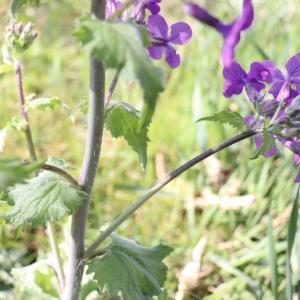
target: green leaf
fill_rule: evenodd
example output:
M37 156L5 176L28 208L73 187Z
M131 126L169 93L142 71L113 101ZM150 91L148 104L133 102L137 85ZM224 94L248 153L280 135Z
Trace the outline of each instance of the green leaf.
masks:
M208 121L217 122L223 124L228 124L236 128L237 129L243 129L245 126L245 122L243 118L238 112L234 112L229 110L224 110L226 111L222 111L211 116L201 118L196 121L197 122L204 121Z
M25 300L29 299L34 300L54 300L58 297L54 294L58 287L55 286L56 280L54 273L48 266L46 261L43 260L22 268L16 268L12 269L12 274L15 279L15 299ZM48 283L45 283L47 279ZM49 275L46 277L44 276ZM51 294L50 291L51 288Z
M39 6L40 2L40 0L12 0L11 3L11 13L14 15L25 5Z
M122 102L118 102L112 101L106 115L105 123L106 127L115 138L124 137L127 142L138 155L141 163L145 169L147 162L147 143L149 140L147 135L148 127L139 128L139 124L141 116L139 111L137 111L134 107L127 103Z
M136 24L122 22L112 23L92 19L91 17L85 17L81 19L80 24L75 33L76 36L82 44L84 49L105 63L107 68L122 70L123 75L128 79L137 79L144 92L144 106L140 126L143 127L149 124L151 120L159 93L163 91L163 78L161 70L153 64L146 51L145 44L149 42L148 34L146 29Z
M62 107L63 105L63 104L62 100L57 97L52 97L50 98L37 98L27 101L25 107L27 111L31 110L32 109L44 110L48 108L52 109L56 109L58 107Z
M287 241L287 248L286 269L286 278L287 282L286 287L286 293L287 299L292 299L293 297L293 286L291 262L291 257L294 244L297 232L298 227L299 209L299 195L300 189L298 188L297 194L295 197L293 207L291 213L289 222L288 226Z
M20 183L22 182L31 175L34 171L39 170L44 163L44 161L37 162L32 164L25 164L21 161L17 159L0 159L0 192L3 192L8 188L16 184L16 183Z
M28 224L35 225L43 225L48 221L54 222L60 220L66 215L70 215L77 211L78 209L87 198L87 194L78 188L73 186L63 178L56 174L46 171L44 171L36 177L25 182L25 184L17 185L9 191L8 196L14 203L14 205L10 211L5 214L5 219L16 227Z
M270 134L267 129L264 129L262 133L263 137L263 142L262 146L258 149L257 150L254 155L249 158L253 160L256 159L261 155L262 155L267 151L271 149L271 148L275 146L275 142L273 137Z
M278 264L278 259L276 250L274 237L273 232L272 222L271 213L269 214L268 233L268 256L271 272L271 280L272 292L274 299L274 300L278 300L279 299L278 290L279 283Z
M152 296L159 295L162 287L166 279L167 268L162 261L171 252L171 248L165 245L161 245L151 248L142 246L131 240L123 238L113 233L112 239L113 241L111 246L103 256L94 259L88 262L88 268L87 273L94 273L94 278L97 282L102 292L107 292L112 297L121 294L123 300L150 300Z
M48 108L52 109L53 110L61 107L62 108L67 112L73 122L74 122L74 116L69 106L60 99L61 98L55 97L51 97L49 98L38 98L30 99L26 101L25 109L28 111L34 109L44 111Z

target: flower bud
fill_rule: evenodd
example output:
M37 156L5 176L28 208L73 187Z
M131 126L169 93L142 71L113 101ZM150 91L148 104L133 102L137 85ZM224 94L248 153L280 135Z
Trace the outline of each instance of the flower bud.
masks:
M6 41L8 50L14 52L15 54L19 54L23 52L29 48L32 44L37 36L37 32L33 30L33 24L30 22L24 25L22 23L18 23L17 24L15 20L12 20L6 29Z

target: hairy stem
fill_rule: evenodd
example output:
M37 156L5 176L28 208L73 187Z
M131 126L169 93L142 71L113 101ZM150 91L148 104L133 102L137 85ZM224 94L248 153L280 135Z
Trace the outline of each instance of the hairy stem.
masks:
M47 164L44 164L41 168L44 170L57 174L64 178L73 185L79 187L80 187L79 183L74 177L64 170L55 166Z
M104 121L104 107L105 71L103 63L92 57L90 59L90 77L88 125L86 147L79 182L85 192L91 194L95 178L99 160L101 147ZM76 214L72 216L71 229L70 244L67 271L66 286L63 295L63 300L78 300L84 268L84 244L89 201L86 201ZM100 19L105 18L105 0L92 0L91 12Z
M25 108L25 96L23 84L23 78L22 67L19 61L16 65L16 76L19 99L20 112L22 117L26 122L26 126L24 130L25 135L30 156L32 161L37 161L37 156L33 140L32 135L28 114ZM61 257L59 251L55 234L52 224L48 221L47 228L48 236L52 252L54 257L55 263L55 267L58 278L60 289L63 290L64 286L64 273L62 265Z
M172 172L168 175L162 180L158 182L151 188L141 197L112 222L110 226L103 232L99 236L94 242L87 250L85 254L85 258L88 259L93 256L95 251L100 244L139 208L153 196L165 186L176 178L183 173L188 170L195 165L214 154L232 145L248 138L256 134L256 131L252 130L249 130L238 135L206 151L190 160L179 167Z

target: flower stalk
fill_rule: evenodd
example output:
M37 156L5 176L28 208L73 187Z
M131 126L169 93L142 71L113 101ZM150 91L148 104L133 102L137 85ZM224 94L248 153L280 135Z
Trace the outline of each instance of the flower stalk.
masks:
M80 185L84 191L91 195L98 166L102 141L103 128L104 124L105 91L105 71L103 63L99 61L95 58L91 56L90 61L90 76L89 99L88 126L85 152L79 181ZM89 205L89 200L86 200L78 212L72 216L71 227L71 231L69 245L69 254L67 266L67 272L66 285L62 299L65 300L77 300L79 296L84 268L84 263L83 259L84 255L86 225ZM92 0L91 13L99 19L105 19L105 0Z
M211 156L230 146L253 136L258 133L254 130L248 130L206 151L183 164L168 175L162 180L158 182L151 188L141 197L127 209L116 218L106 230L99 235L99 236L87 250L85 254L85 258L89 259L93 256L95 251L108 236L112 233L125 221L137 210L165 186L176 178L183 173L202 161Z
M31 128L28 114L25 108L25 96L23 82L23 76L21 63L17 61L16 66L16 77L19 100L20 113L22 117L26 122L26 127L24 128L24 132L26 139L28 148L30 155L32 161L37 161L37 156L35 146L33 140ZM56 237L54 227L49 221L47 224L47 232L52 252L54 259L54 268L56 272L58 279L59 285L61 292L64 288L65 278L63 267Z

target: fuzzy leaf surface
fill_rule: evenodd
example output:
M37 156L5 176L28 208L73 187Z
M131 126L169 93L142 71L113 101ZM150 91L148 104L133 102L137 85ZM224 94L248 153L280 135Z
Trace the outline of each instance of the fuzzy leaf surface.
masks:
M229 110L225 110L217 113L211 116L201 118L197 120L197 122L204 121L208 121L217 122L223 124L228 124L236 128L237 129L241 129L245 127L245 122L243 118L238 112L234 112Z
M103 21L95 20L90 17L85 17L81 19L80 24L75 33L76 36L82 44L84 49L105 63L107 68L115 69L119 71L122 70L123 75L128 79L134 79L138 81L144 92L144 106L140 126L142 127L150 123L159 93L163 91L163 78L161 70L153 64L146 51L145 47L149 40L147 30L136 24L121 22L112 23Z
M40 0L12 0L11 3L11 11L14 16L24 5L29 5L38 6L40 4Z
M40 169L44 162L39 162L31 164L24 164L21 160L15 159L0 159L0 192L4 191L8 188L14 185L14 184L23 182L26 178L28 178L30 174L39 169Z
M123 137L132 148L138 155L141 163L145 169L147 162L147 148L148 138L147 133L148 129L147 127L139 128L139 124L141 116L139 111L137 111L134 107L127 103L112 101L108 110L106 116L105 124L106 128L110 131L111 135L115 138Z
M44 225L47 221L54 222L60 220L66 215L70 215L77 211L78 209L87 198L87 194L78 188L72 185L59 175L47 171L43 171L36 177L25 182L26 183L17 185L9 191L8 195L14 205L9 212L5 214L5 219L16 227L28 224L35 225L33 226Z
M162 261L171 252L171 248L165 245L159 245L155 247L145 247L132 240L121 237L113 233L112 240L112 245L103 256L94 259L89 262L87 273L94 273L94 278L97 282L102 292L106 292L112 297L116 296L121 294L123 300L149 300L154 296L160 294L163 285L166 279L167 272L167 268Z

